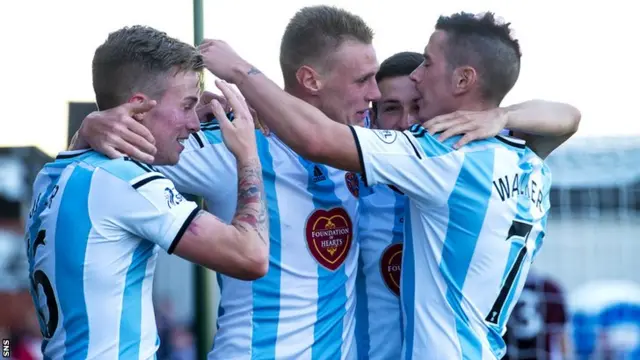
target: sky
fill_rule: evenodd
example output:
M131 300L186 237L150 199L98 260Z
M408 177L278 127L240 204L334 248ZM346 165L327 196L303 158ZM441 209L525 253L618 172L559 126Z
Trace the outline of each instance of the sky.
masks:
M637 92L635 84L640 83L640 71L635 70L636 18L630 4L619 0L589 3L560 0L517 1L511 0L459 0L441 1L395 0L389 3L357 0L312 1L204 0L205 37L225 40L240 54L277 82L282 84L278 60L280 38L289 19L303 6L320 4L337 5L360 15L375 31L374 45L380 61L399 51L422 51L439 15L462 11L475 12L492 11L511 23L523 51L521 75L518 82L502 105L508 105L534 98L571 103L582 111L582 123L577 136L640 135L640 120L632 108ZM73 101L94 101L91 80L91 62L95 48L103 42L109 33L123 26L139 24L152 26L184 41L193 43L192 1L183 0L120 0L100 1L78 0L0 1L0 31L3 51L0 59L3 112L0 135L0 146L35 145L51 155L64 149L67 142L68 102ZM207 76L208 89L213 89L213 76Z

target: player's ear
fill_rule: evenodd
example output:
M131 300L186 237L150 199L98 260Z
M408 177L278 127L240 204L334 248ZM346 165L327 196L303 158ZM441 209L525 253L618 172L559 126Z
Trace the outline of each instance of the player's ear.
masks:
M144 103L152 100L149 97L142 93L135 93L129 98L128 103ZM142 121L143 120L146 113L136 113L131 116L138 121Z
M296 72L296 78L300 86L308 92L315 95L321 88L320 74L311 67L306 65L302 65Z
M452 81L453 93L456 95L461 95L466 93L470 91L475 85L477 81L477 73L473 67L469 66L462 66L455 69L452 74Z

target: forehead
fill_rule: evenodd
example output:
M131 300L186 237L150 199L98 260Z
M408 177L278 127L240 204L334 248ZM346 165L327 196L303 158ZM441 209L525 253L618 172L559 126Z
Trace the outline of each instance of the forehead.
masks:
M379 67L375 50L372 45L354 41L344 41L334 53L329 56L330 60L330 67L332 72L340 72L343 76L346 75L353 77L359 77L371 73L376 73Z
M193 71L187 71L183 72L178 72L175 76L171 76L167 79L165 97L180 98L180 99L188 97L199 97L200 91L200 83L201 73Z
M406 76L401 76L386 78L380 81L378 84L381 94L380 102L389 101L397 101L402 102L415 100L419 98L419 94L413 82L408 75Z
M439 30L435 30L432 34L426 47L425 48L425 56L432 58L436 58L442 56L447 38L446 32Z

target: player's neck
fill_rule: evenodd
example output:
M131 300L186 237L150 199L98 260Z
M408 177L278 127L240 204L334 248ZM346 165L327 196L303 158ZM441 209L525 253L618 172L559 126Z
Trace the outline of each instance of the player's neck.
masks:
M484 101L473 99L469 99L469 101L463 101L459 106L457 110L464 111L484 111L494 109L496 108L495 104Z

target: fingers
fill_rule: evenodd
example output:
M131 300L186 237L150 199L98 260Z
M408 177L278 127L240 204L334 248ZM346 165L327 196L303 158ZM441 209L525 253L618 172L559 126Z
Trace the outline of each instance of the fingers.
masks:
M426 127L430 125L434 125L453 120L461 117L459 113L457 112L453 112L446 114L437 116L431 119L424 122L423 121L423 126Z
M467 133L452 146L456 149L458 149L467 144L479 138L478 136L477 136L472 132L468 133Z
M469 121L465 118L453 118L449 120L441 120L440 122L434 123L428 122L424 125L427 130L430 134L437 134L446 130L450 128L462 125Z
M132 102L121 105L128 111L129 115L131 115L148 112L149 111L156 105L156 101L154 100L149 100L151 101L137 102Z
M251 115L246 103L240 96L238 92L231 87L228 83L218 80L215 81L216 86L220 89L224 96L229 102L237 118L251 119Z
M136 160L140 161L144 163L151 164L154 162L154 156L142 151L135 146L123 140L120 140L116 149L119 149L119 151ZM154 153L155 155L155 150Z
M105 147L101 149L95 149L97 150L101 153L111 159L117 159L125 156L114 148L110 146L109 147Z
M225 97L221 95L215 94L212 93L213 97L213 100L217 100L222 106L225 112L230 112L231 110L231 106Z
M220 125L222 132L227 132L224 130L228 129L233 126L230 121L226 115L224 110L221 104L216 100L212 100L211 103L212 109L214 114Z
M153 161L154 156L157 151L156 147L145 138L132 131L127 131L122 134L122 141L126 144L128 149L130 147L134 149L133 151L125 151L128 155L134 158L140 159L145 158L151 161L144 161L148 163Z
M444 141L450 138L451 137L458 135L465 134L473 130L474 130L473 124L465 123L454 126L448 128L439 135L438 136L438 140L440 141Z
M203 91L203 92L200 97L200 104L203 105L209 104L212 100L219 96L211 92L207 91Z

